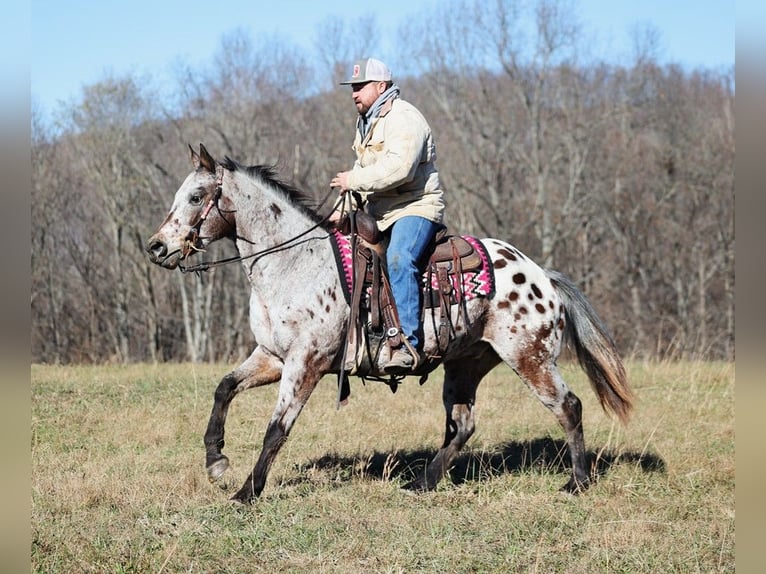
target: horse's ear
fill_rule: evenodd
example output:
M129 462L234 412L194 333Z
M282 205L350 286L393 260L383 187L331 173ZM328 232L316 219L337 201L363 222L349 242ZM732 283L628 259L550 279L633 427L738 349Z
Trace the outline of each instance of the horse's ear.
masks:
M210 172L215 174L216 168L216 162L208 152L202 143L200 143L200 147L199 162L201 166Z
M195 170L199 169L200 162L200 158L198 154L197 154L190 144L187 144L189 148L191 161L192 161Z

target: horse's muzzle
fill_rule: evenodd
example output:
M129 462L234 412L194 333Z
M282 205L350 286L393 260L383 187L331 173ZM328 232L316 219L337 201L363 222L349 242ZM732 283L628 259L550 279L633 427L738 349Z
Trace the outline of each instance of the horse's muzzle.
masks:
M178 264L181 258L179 250L170 254L165 242L161 240L155 235L148 240L145 245L145 249L148 254L151 261L153 263L169 269L174 269Z
M164 242L163 242L153 237L147 241L145 248L146 252L150 255L150 259L155 263L160 262L167 254L167 247Z

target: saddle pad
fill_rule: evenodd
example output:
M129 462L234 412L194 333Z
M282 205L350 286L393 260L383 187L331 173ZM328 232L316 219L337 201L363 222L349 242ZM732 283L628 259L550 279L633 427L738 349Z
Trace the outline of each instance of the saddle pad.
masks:
M481 258L481 265L479 269L475 271L464 271L462 274L462 284L460 283L461 278L454 274L450 273L449 278L455 291L462 291L463 299L468 300L481 296L493 298L495 290L495 285L493 268L490 263L486 249L480 240L472 236L461 236L469 243L470 243ZM435 273L431 275L431 288L437 292L439 289L438 277ZM423 283L425 284L427 275L424 275Z
M480 256L482 263L478 271L464 272L462 276L462 285L455 275L450 274L450 278L453 283L453 289L462 291L463 299L468 300L478 297L493 297L495 290L494 273L485 247L477 238L470 236L461 236L471 244ZM351 302L352 268L351 242L349 237L335 230L330 236L336 263L342 280L344 295L347 303ZM431 280L432 288L438 290L438 278L433 274ZM422 280L424 286L427 280L427 274L424 272Z
M334 229L330 236L331 243L336 262L342 281L344 296L348 304L351 300L352 282L353 271L352 273L352 252L350 238Z

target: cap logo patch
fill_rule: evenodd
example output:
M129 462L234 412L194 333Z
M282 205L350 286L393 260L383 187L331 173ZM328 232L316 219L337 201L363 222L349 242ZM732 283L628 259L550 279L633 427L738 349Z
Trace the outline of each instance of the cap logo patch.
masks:
M353 70L352 77L358 77L360 74L360 67L357 63L353 66Z

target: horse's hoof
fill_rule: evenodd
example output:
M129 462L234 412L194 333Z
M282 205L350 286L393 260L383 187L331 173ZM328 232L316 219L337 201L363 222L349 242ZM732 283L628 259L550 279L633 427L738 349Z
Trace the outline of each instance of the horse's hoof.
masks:
M590 484L590 479L576 480L573 476L560 490L561 493L567 494L575 496L583 493L589 488Z
M257 497L253 492L245 486L236 493L229 500L232 505L248 506L253 504L257 498Z
M225 456L223 456L207 466L206 470L207 472L209 482L214 483L220 479L229 467L229 459Z
M401 488L402 491L408 494L419 494L427 492L434 489L429 487L423 479L416 479L403 485Z

